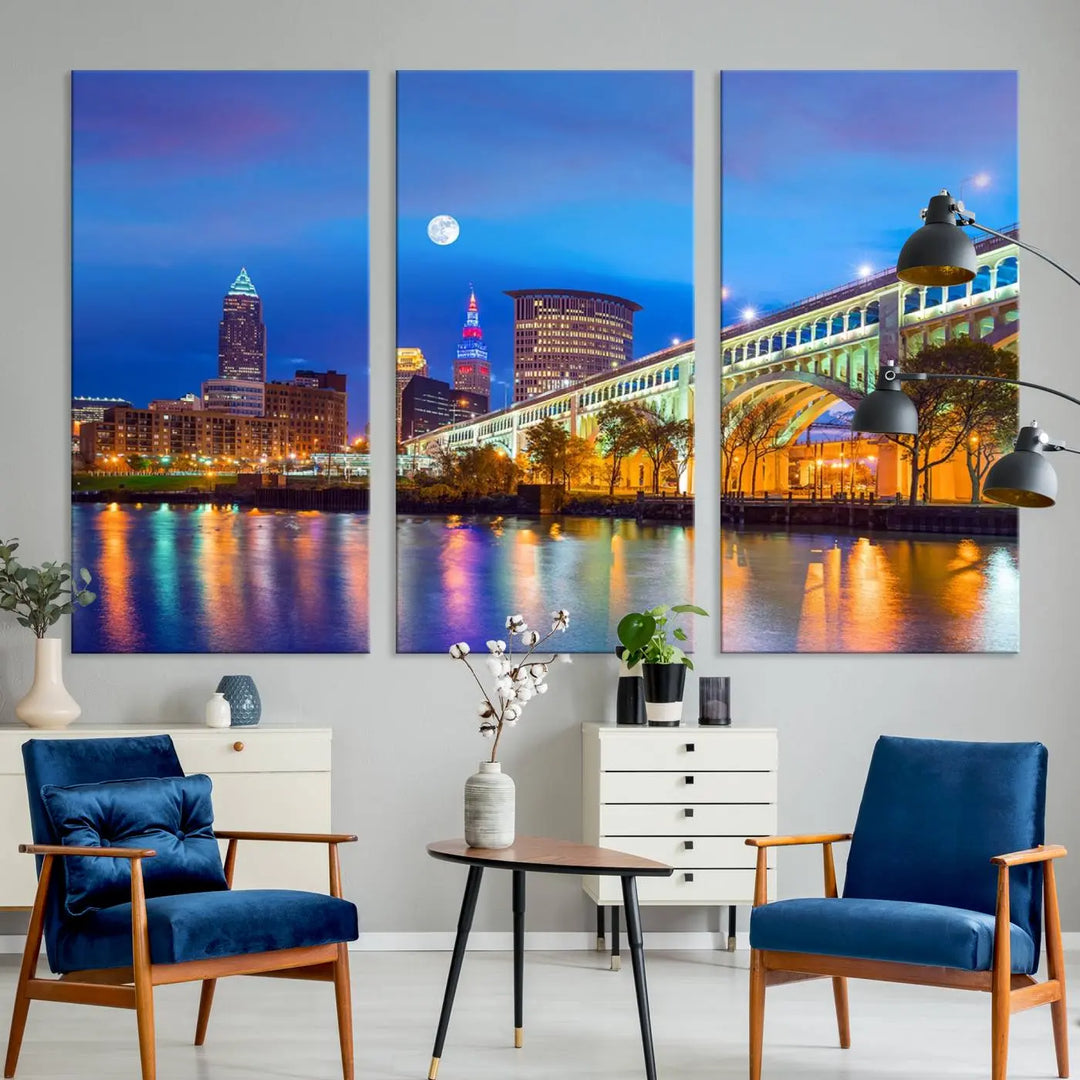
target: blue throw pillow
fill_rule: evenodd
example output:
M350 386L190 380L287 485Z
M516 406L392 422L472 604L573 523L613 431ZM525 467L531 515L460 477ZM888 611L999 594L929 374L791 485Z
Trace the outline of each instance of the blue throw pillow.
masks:
M212 829L211 779L203 774L181 777L136 779L67 786L43 785L41 796L59 842L66 846L145 848L156 850L156 856L143 861L144 884L147 897L227 889L219 848ZM76 916L130 901L131 871L128 859L85 856L61 857L67 913Z

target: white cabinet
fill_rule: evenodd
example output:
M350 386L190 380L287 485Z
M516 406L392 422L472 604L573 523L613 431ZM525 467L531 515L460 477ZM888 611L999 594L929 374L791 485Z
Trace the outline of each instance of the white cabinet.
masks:
M684 726L676 729L590 724L583 725L583 840L590 843L665 862L677 868L671 878L641 879L638 887L642 905L729 906L753 904L755 852L743 843L748 836L775 834L777 822L777 735L774 729ZM622 905L619 880L596 876L583 878L584 890L598 906ZM769 850L769 895L776 896L772 849Z
M185 773L206 773L212 778L215 825L222 829L310 832L331 831L331 729L260 726L214 730L198 727L164 729L131 725L112 729L89 729L76 726L61 732L35 731L20 726L0 728L0 908L31 907L36 883L33 858L17 853L18 844L32 841L21 748L29 738L100 738L169 733ZM251 841L239 843L234 884L238 888L289 888L326 892L328 887L328 856L324 845L284 844Z

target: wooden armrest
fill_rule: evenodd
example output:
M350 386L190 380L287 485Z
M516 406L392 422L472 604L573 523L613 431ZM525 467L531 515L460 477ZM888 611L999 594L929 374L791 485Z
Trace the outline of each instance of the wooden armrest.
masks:
M757 848L820 844L828 844L852 840L852 833L837 833L835 834L813 834L790 836L782 836L747 838L745 844Z
M155 857L156 851L152 849L122 848L101 848L77 846L20 844L18 848L19 852L36 855L69 856L81 856L137 859Z
M1038 862L1044 862L1068 855L1065 847L1061 845L1041 845L1037 847L996 856L991 859L992 864L1009 867Z
M357 841L358 837L350 834L315 834L280 832L246 831L230 831L214 829L214 834L218 839L229 840L248 840L282 842L298 842L336 844Z

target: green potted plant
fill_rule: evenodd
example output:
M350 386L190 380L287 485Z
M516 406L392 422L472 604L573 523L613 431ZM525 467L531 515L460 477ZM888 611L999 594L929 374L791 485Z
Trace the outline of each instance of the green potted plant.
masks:
M34 682L28 694L15 705L16 716L29 726L40 728L64 728L80 715L81 710L64 686L61 669L61 639L46 637L50 628L77 606L86 606L96 598L88 589L91 577L86 569L79 570L79 583L74 582L71 564L48 562L38 567L23 566L15 557L19 541L0 542L0 611L13 613L20 625L33 631L36 641Z
M625 615L618 624L617 634L624 649L622 659L631 671L639 662L642 666L647 723L652 726L676 726L680 725L686 670L693 668L693 663L679 645L668 640L670 616L692 614L708 617L708 612L692 603L669 606L660 606L645 612L636 612ZM687 634L681 626L670 626L670 634L678 642L686 642Z

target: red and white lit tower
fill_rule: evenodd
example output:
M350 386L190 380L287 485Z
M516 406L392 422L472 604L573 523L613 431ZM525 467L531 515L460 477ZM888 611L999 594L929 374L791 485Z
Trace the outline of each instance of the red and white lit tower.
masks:
M468 301L466 318L454 363L453 389L482 395L490 401L490 365L488 359L488 350L483 338L475 292L470 284L470 296Z

